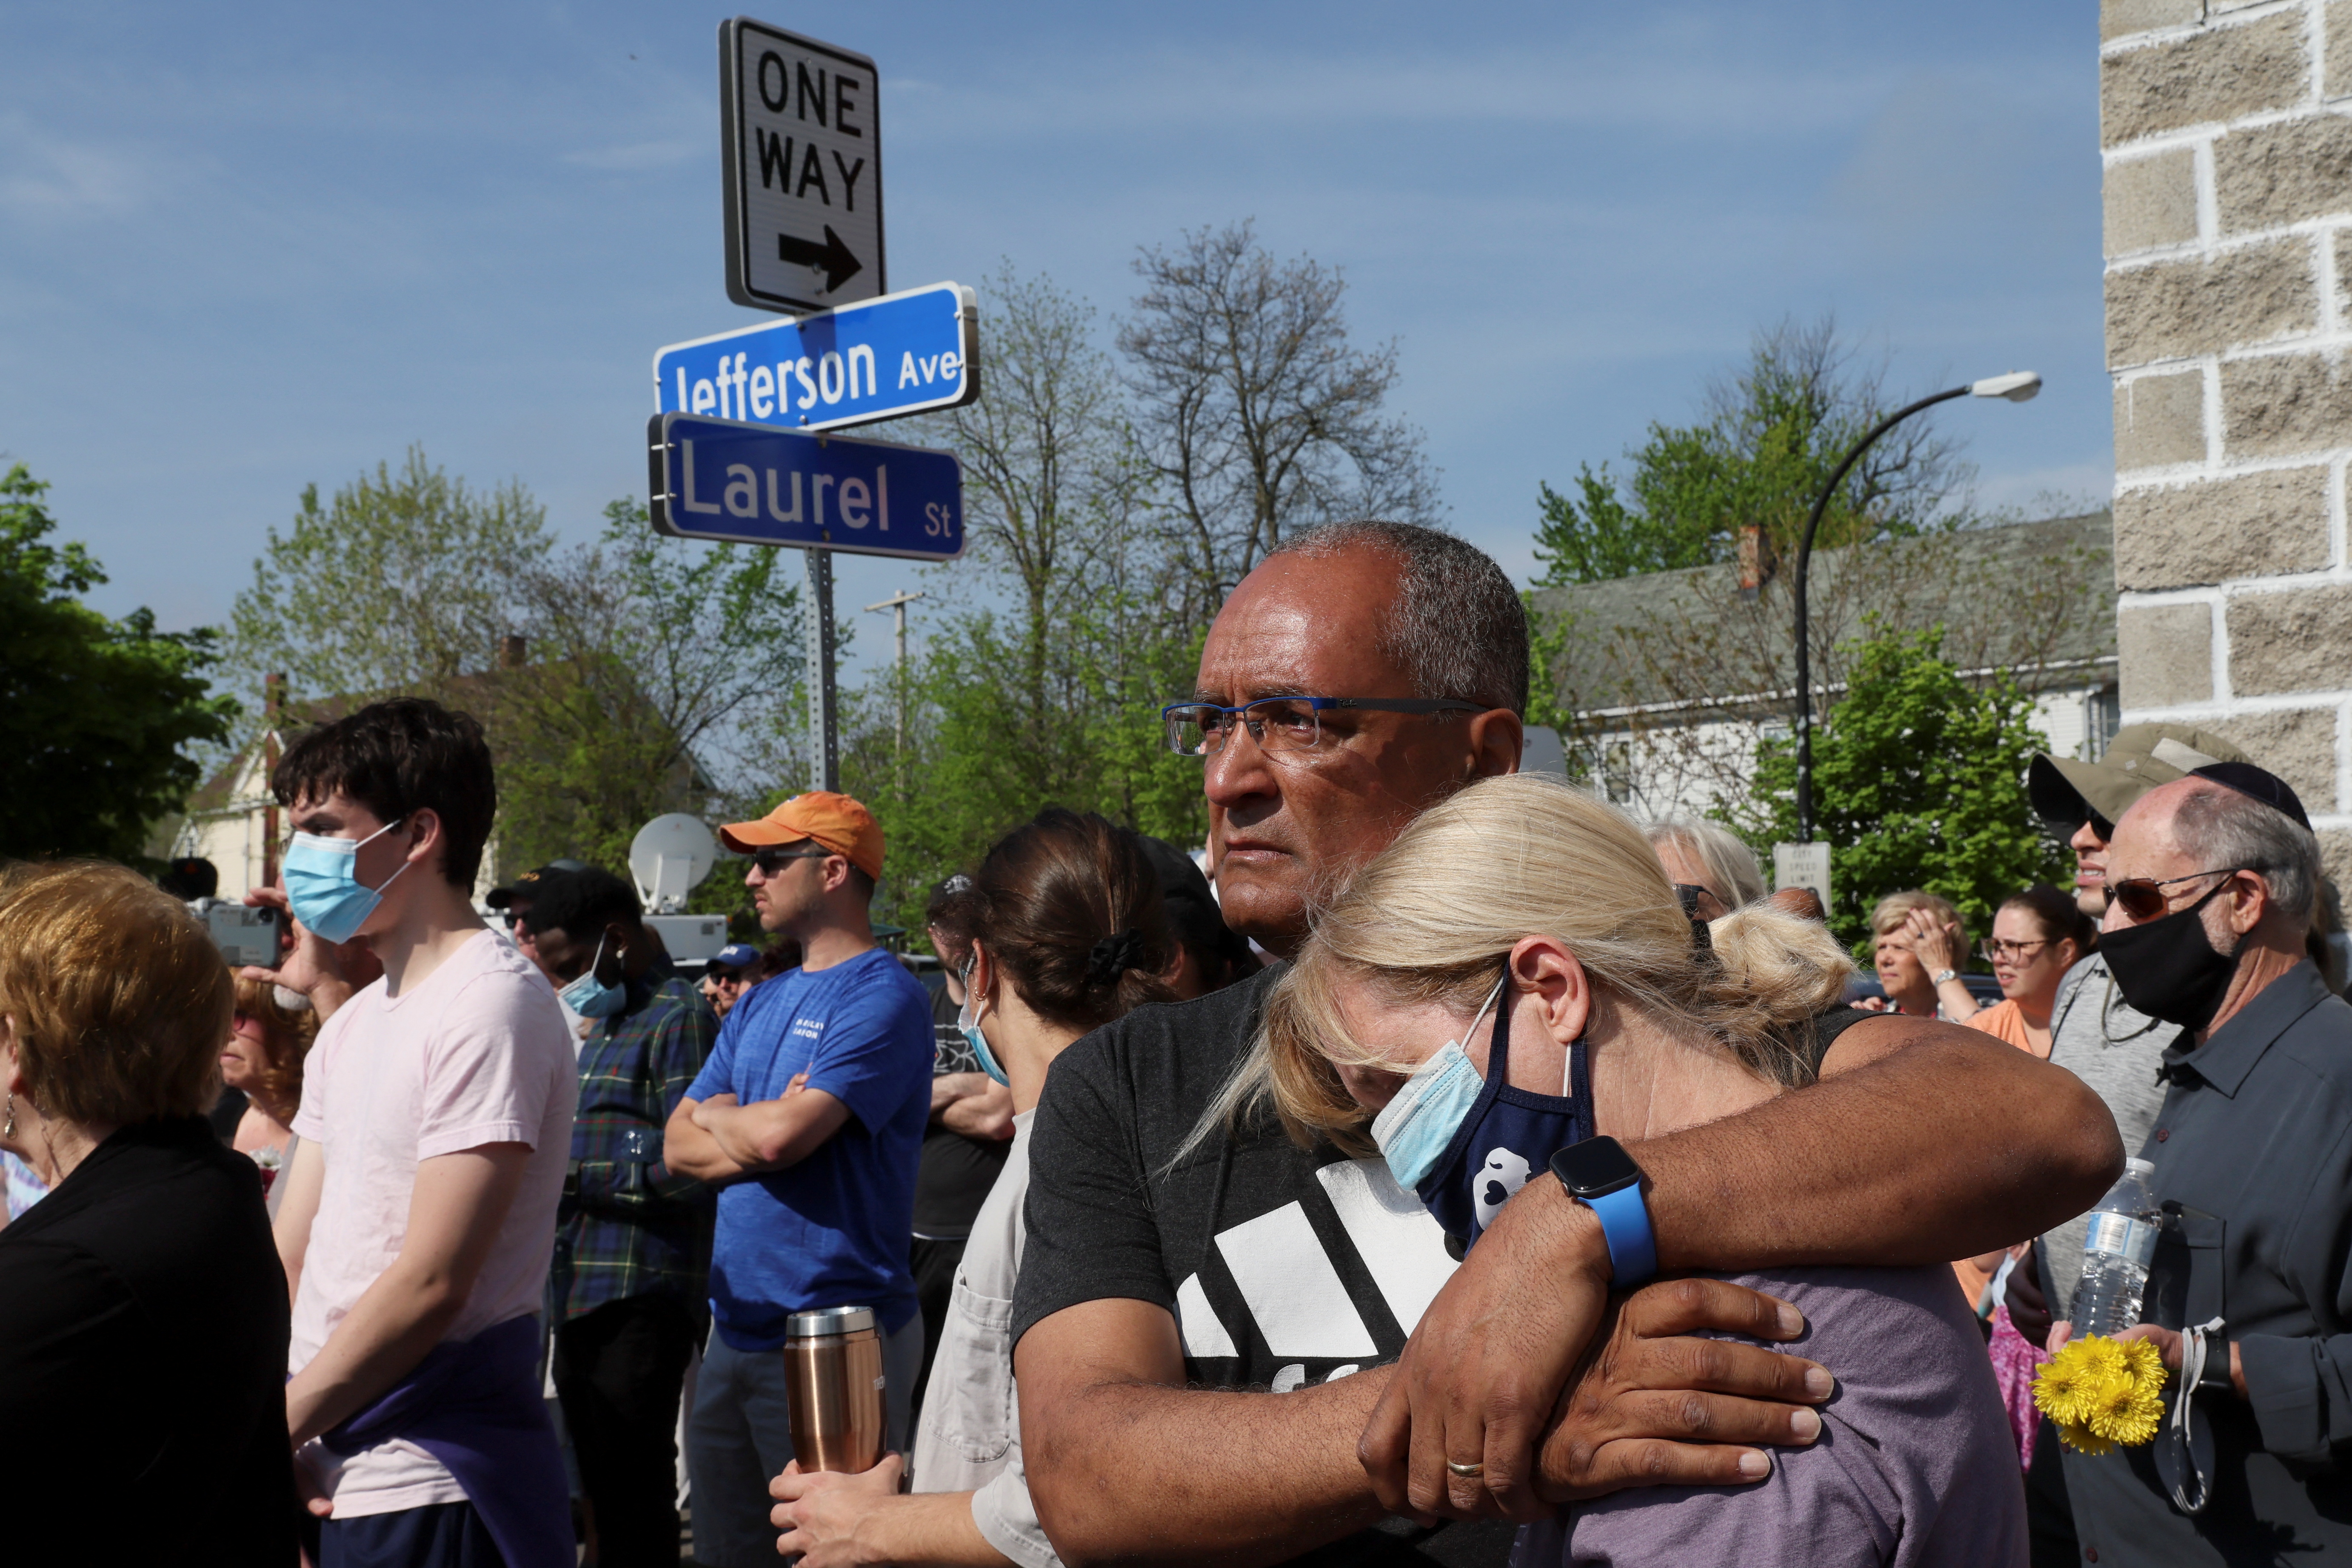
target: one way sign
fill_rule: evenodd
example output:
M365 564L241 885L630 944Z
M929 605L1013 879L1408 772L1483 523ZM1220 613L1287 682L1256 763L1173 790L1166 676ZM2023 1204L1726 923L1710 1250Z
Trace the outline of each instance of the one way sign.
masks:
M739 304L787 312L825 310L887 293L877 76L870 58L743 17L722 22L719 29L728 296Z

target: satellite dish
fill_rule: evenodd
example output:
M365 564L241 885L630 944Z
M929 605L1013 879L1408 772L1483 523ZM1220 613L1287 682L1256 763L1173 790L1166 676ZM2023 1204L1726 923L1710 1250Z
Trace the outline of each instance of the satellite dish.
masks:
M640 897L649 913L676 912L682 910L687 895L710 874L720 848L709 827L701 819L685 813L670 813L653 819L635 834L629 854L630 868Z

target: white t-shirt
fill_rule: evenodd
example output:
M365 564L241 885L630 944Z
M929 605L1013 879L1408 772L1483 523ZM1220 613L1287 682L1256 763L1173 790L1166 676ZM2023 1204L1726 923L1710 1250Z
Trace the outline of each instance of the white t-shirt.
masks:
M971 1510L976 1526L988 1543L1023 1568L1059 1568L1060 1561L1043 1530L1027 1489L1012 1359L1013 1296L1024 1239L1024 1202L1029 1184L1029 1137L1034 1109L1013 1117L1015 1136L1008 1158L976 1217L952 1287L949 1308L927 1389L914 1451L912 1489L918 1492L973 1492Z
M325 1024L308 1059L296 1134L322 1147L327 1172L293 1306L289 1371L306 1367L371 1285L397 1258L404 1237L418 1162L495 1143L521 1142L532 1148L525 1176L470 1295L444 1341L463 1341L541 1306L578 1097L577 1062L551 988L527 959L484 930L417 984L394 999L381 979L359 993ZM314 1441L304 1453L341 1517L366 1516L466 1499L451 1473L417 1446L396 1438L339 1462Z

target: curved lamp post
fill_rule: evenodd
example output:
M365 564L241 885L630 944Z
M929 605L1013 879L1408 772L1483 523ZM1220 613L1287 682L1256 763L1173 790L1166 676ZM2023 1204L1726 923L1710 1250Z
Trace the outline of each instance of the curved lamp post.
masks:
M1857 442L1834 469L1814 503L1800 542L1794 587L1798 757L1797 796L1800 842L1812 842L1811 755L1811 706L1810 679L1808 577L1814 538L1828 503L1853 465L1880 437L1906 418L1937 404L1964 395L2024 402L2035 396L2042 386L2038 372L2016 372L1958 386L1916 401L1885 417Z

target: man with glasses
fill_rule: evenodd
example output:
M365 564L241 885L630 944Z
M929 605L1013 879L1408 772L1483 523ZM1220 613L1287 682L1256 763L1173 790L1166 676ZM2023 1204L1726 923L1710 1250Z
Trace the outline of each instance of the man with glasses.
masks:
M2145 724L2120 730L2097 763L2048 753L2035 756L2028 777L2032 804L2051 832L2065 839L2078 859L2074 893L2078 908L2096 921L2107 910L2106 870L2115 823L2146 793L2214 763L2248 763L2244 752L2218 737L2179 724ZM2164 1089L2156 1074L2171 1031L2133 1006L2116 984L2104 955L2095 951L2074 963L2062 981L2051 1013L2052 1062L2073 1072L2099 1095L2115 1120L2126 1149L2137 1149L2153 1127ZM2078 1276L2088 1216L2080 1215L2041 1237L2038 1271L2021 1266L2011 1273L2010 1315L2029 1340L2041 1343L2055 1310L2062 1313Z
M698 988L721 1022L747 990L761 978L762 952L750 943L730 943L713 957Z
M2140 1154L2155 1165L2148 1185L2166 1213L2146 1289L2143 1324L2125 1335L2155 1341L2171 1371L2166 1423L2152 1447L2066 1459L2082 1561L2185 1563L2343 1560L2352 1550L2352 1007L2330 992L2305 946L2320 880L2319 849L2302 803L2280 779L2250 764L2221 762L2147 793L2117 820L2106 863L2109 899L2102 946L2117 984L2139 1011L2162 1021L2164 1100Z
M2106 870L2116 823L2145 793L2216 762L2248 762L2243 752L2218 736L2179 724L2139 724L2119 730L2096 763L2049 752L2035 755L2029 772L2030 802L2050 832L2066 842L2078 859L2074 891L2078 909L2097 921L2107 909ZM2103 953L2095 950L2075 963L2062 980L2051 1012L2051 1062L2072 1072L2097 1094L2115 1121L2126 1150L2139 1149L2154 1128L2165 1090L2158 1070L2173 1031L2133 1006L2116 984ZM2040 1237L2032 1255L2011 1270L2004 1301L2014 1327L2032 1344L2044 1345L2053 1318L2063 1315L2079 1277L2089 1216L2078 1215ZM2029 1516L2036 1563L2078 1561L2067 1499L2067 1479L2081 1457L2063 1452L2053 1426L2044 1422L2037 1437L2029 1483Z
M782 1343L790 1313L853 1304L874 1308L882 1334L891 1446L903 1450L923 1339L908 1259L917 1160L929 1106L933 1049L929 1002L923 988L873 936L868 910L883 862L883 832L865 806L845 795L814 791L788 799L762 819L721 828L722 843L753 861L746 875L763 929L800 944L802 966L751 988L729 1013L709 1060L667 1123L665 1157L671 1171L721 1185L709 1279L715 1332L706 1351L688 1431L696 1561L719 1568L753 1568L777 1561L767 1485L793 1458Z
M1259 1106L1219 1098L1249 1053L1276 966L1205 998L1133 1012L1057 1058L1037 1115L1026 1249L1011 1322L1033 1500L1065 1559L1499 1563L1511 1531L1496 1521L1430 1534L1431 1518L1537 1518L1559 1500L1643 1484L1742 1485L1770 1470L1765 1447L1811 1442L1829 1378L1800 1356L1675 1336L1708 1329L1785 1340L1799 1331L1776 1302L1719 1281L1633 1291L1601 1353L1585 1363L1612 1291L1640 1285L1633 1251L1617 1272L1598 1216L1544 1171L1511 1198L1458 1272L1437 1224L1380 1162L1293 1146ZM1202 760L1221 910L1230 926L1280 957L1297 950L1316 901L1387 845L1415 815L1473 779L1517 770L1529 669L1526 619L1516 591L1492 560L1456 537L1409 525L1361 521L1313 531L1268 556L1224 602L1202 650L1197 689L1165 713L1167 745ZM2121 1152L2074 1081L1978 1032L1896 1016L1848 1026L1828 1050L1825 1082L1726 1121L1634 1147L1641 1205L1664 1268L1726 1270L1791 1261L1919 1264L2004 1244L2095 1199L2120 1166ZM1541 1497L1527 1470L1542 1438Z

